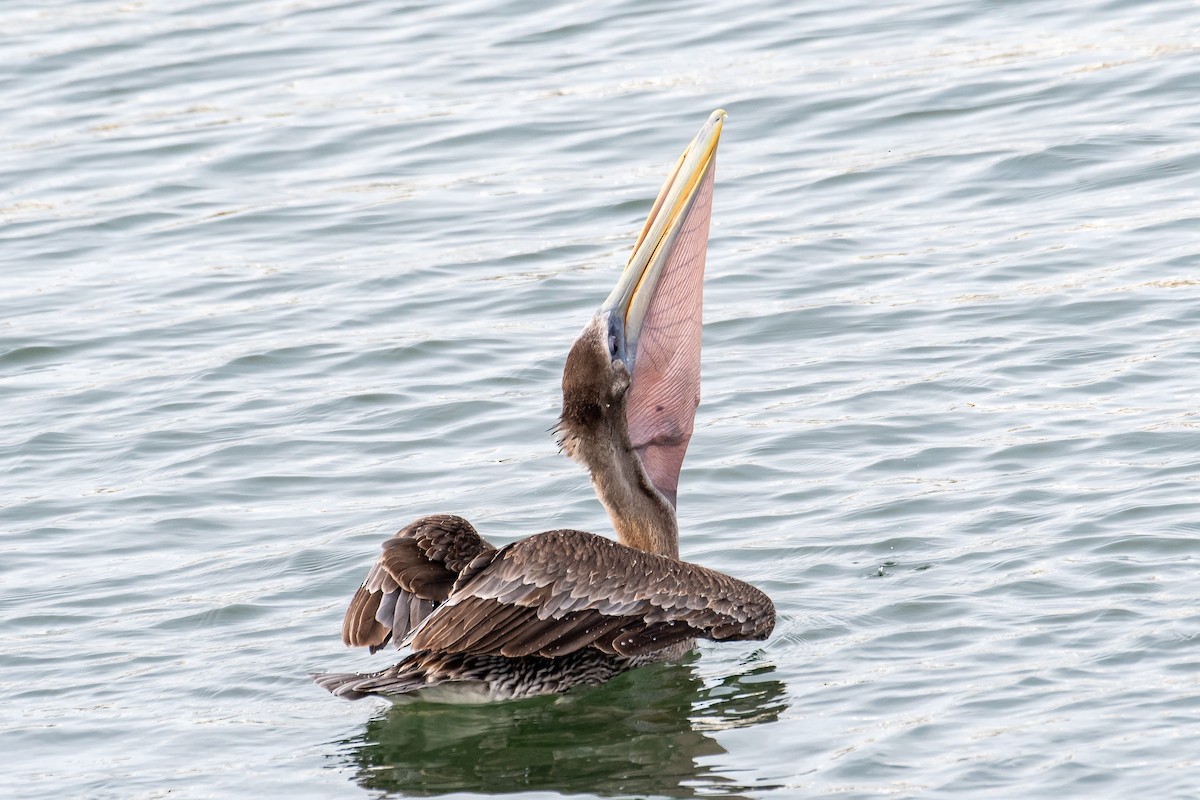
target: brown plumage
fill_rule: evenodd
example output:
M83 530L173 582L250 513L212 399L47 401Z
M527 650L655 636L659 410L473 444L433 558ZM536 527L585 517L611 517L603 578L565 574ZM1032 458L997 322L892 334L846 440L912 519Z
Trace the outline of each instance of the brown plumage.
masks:
M763 638L773 627L774 610L766 595L738 580L700 566L623 546L606 538L580 531L558 530L532 536L489 554L487 563L464 583L458 586L443 607L411 639L414 650L517 656L558 656L589 646L611 655L637 658L680 641L701 637L717 640ZM489 638L478 633L503 627L503 636Z
M352 599L343 621L342 638L347 646L368 646L372 654L385 646L390 639L400 642L449 596L459 572L480 553L494 550L464 518L450 515L431 515L411 523L382 545L383 552Z
M349 700L372 694L394 699L418 695L440 699L493 700L553 692L599 683L640 664L680 657L698 637L717 641L766 639L775 625L775 608L763 592L735 578L680 560L675 502L679 470L690 438L699 391L701 289L715 166L715 151L725 113L715 111L668 178L618 285L572 346L564 367L559 435L563 451L587 467L619 541L576 530L553 530L495 549L463 518L444 514L418 519L384 543L381 555L352 600L343 624L344 643L378 650L391 641L414 652L395 666L375 674L328 674L316 676L318 684Z

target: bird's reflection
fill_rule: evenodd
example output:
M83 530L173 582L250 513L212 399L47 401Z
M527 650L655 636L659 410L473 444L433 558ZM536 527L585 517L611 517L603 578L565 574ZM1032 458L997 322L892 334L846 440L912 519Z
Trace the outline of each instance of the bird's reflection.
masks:
M433 796L457 792L492 794L540 790L601 795L708 796L738 797L741 793L772 788L762 784L742 785L729 773L741 772L710 732L774 722L785 708L784 685L771 677L775 666L759 663L723 679L703 681L690 663L654 665L632 671L599 688L562 697L470 706L421 703L398 706L368 724L362 734L344 742L358 782L365 788L399 796Z

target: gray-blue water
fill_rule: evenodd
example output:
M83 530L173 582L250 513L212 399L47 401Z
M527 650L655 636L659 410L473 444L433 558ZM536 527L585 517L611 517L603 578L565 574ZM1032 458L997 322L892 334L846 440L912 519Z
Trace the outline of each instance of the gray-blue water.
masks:
M0 796L19 798L346 798L391 796L877 798L1182 798L1200 796L1200 16L1194 2L783 2L396 3L379 0L17 2L0 10ZM775 636L763 645L704 645L687 664L643 670L571 699L461 708L343 703L309 683L310 670L385 667L396 655L349 652L339 642L341 612L385 537L421 513L461 512L497 543L554 527L609 530L584 474L554 447L559 371L569 343L612 286L664 174L711 109L730 111L720 152L707 281L703 402L680 486L683 555L764 587L781 611Z

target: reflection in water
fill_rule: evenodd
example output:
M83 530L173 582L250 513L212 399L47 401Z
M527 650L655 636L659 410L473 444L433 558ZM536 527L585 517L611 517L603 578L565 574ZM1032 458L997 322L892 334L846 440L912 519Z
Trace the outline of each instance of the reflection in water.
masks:
M706 687L689 664L650 665L623 675L604 686L563 697L469 706L416 703L394 707L384 717L370 721L362 734L344 743L357 770L356 779L364 788L402 795L428 796L454 792L501 793L537 790L605 795L712 796L736 797L740 792L773 788L765 785L742 786L720 772L737 770L720 758L727 752L706 732L773 722L785 708L783 683L769 677L775 667L761 664Z

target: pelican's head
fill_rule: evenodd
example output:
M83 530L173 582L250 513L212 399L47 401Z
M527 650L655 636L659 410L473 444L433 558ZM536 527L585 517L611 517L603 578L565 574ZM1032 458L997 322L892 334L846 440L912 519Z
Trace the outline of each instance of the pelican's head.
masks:
M691 433L699 395L703 276L712 199L716 151L726 114L715 110L681 156L660 191L618 283L571 348L563 372L563 409L559 429L564 450L591 470L596 480L598 470L631 449L652 489L674 509L679 472Z

